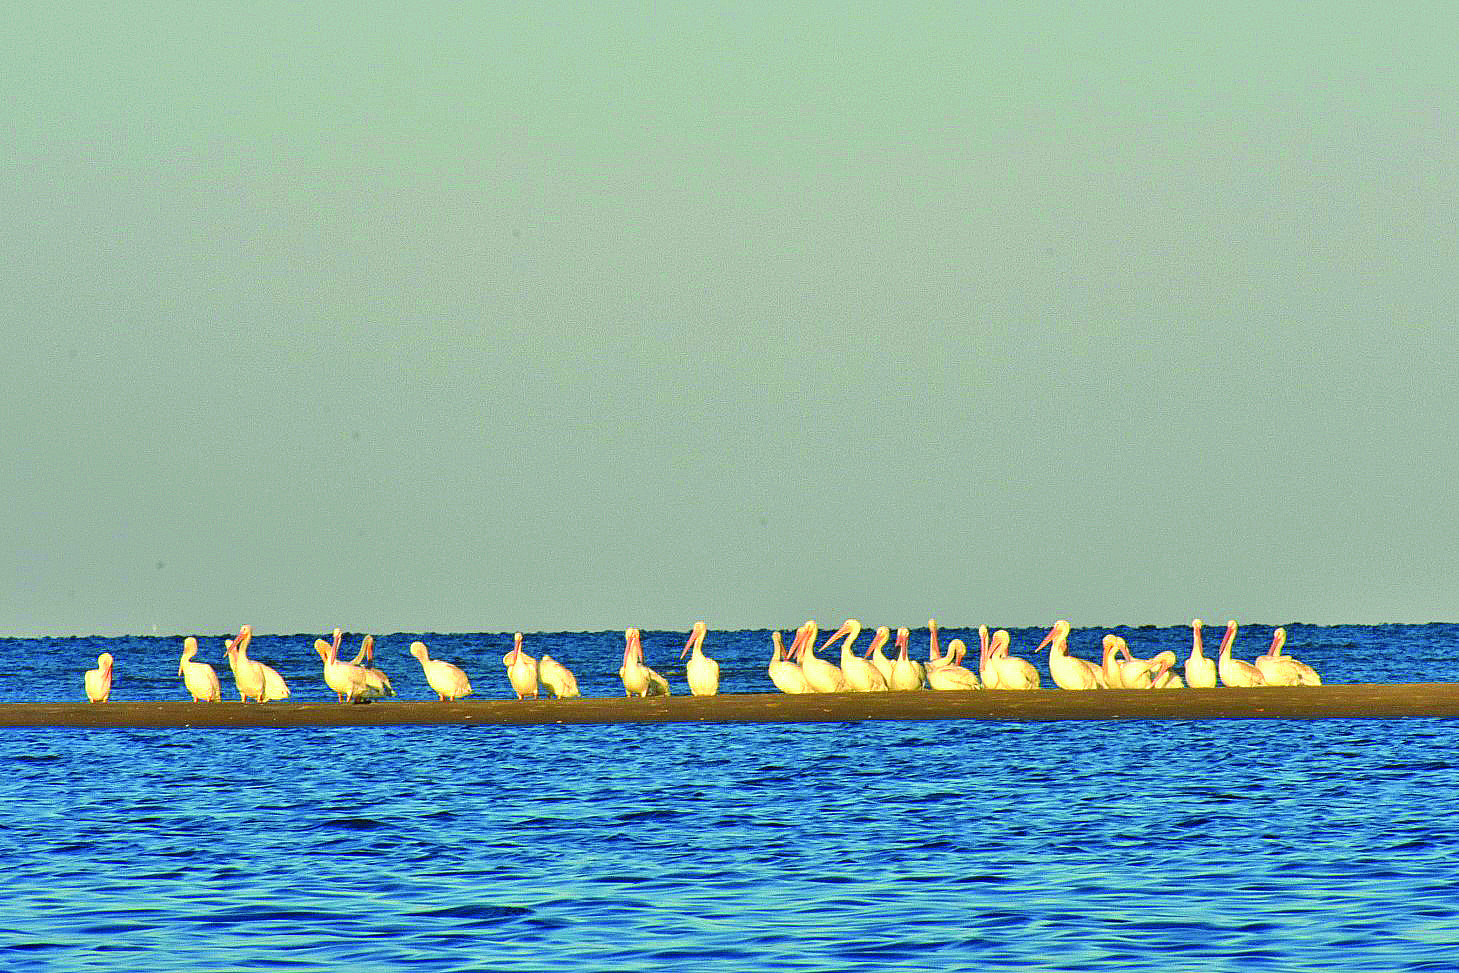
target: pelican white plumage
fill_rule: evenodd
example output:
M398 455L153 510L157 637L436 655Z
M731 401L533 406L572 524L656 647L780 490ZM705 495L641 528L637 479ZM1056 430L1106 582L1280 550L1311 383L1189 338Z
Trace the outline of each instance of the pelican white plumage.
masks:
M1128 688L1124 682L1123 667L1123 661L1118 656L1118 638L1112 634L1106 634L1102 639L1102 666L1107 688L1116 689Z
M865 656L875 667L890 688L892 671L892 660L885 655L883 649L886 643L890 640L891 634L889 627L881 626L876 629L872 642Z
M439 701L456 701L474 693L466 673L461 668L443 660L430 658L427 646L422 641L413 641L408 652L419 661L429 687L438 694Z
M545 651L538 660L538 676L542 685L552 692L556 699L579 698L581 693L573 673Z
M1283 627L1274 629L1272 642L1268 652L1253 659L1254 663L1262 675L1267 685L1280 686L1296 686L1300 685L1319 686L1323 683L1313 668L1291 656L1282 655L1282 650L1286 641L1286 633Z
M926 677L929 688L942 691L959 690L976 690L982 688L978 677L973 671L958 663L958 651L966 649L960 639L954 639L949 645L949 653L940 659L941 664L935 666L929 665L926 669Z
M1243 688L1264 686L1265 682L1259 669L1251 663L1232 657L1232 648L1238 629L1236 620L1229 620L1222 640L1218 660L1218 675L1223 686Z
M84 675L84 687L88 701L92 703L107 702L111 691L114 661L112 654L103 651L97 658L97 668L86 671Z
M1151 679L1151 688L1182 688L1184 684L1180 677L1174 670L1178 657L1173 650L1164 650L1151 657L1145 658L1134 656L1129 647L1126 639L1118 636L1118 649L1124 659L1123 670L1132 673L1125 680L1127 684L1135 680L1134 670L1129 668L1132 664L1142 667L1148 671Z
M322 659L323 667L323 679L327 687L336 692L337 701L353 702L364 698L368 688L368 677L363 667L341 660L338 655L342 636L341 629L335 628L332 635L332 641L316 640L315 649Z
M921 690L926 680L926 671L920 662L909 657L909 629L899 626L896 637L897 656L892 662L892 669L888 687L892 690L901 691Z
M1213 688L1217 686L1217 662L1204 655L1202 634L1203 624L1202 619L1196 618L1192 622L1192 647L1184 666L1186 683L1193 688Z
M1052 679L1059 688L1067 690L1088 690L1101 688L1104 682L1102 669L1091 662L1069 655L1067 641L1071 625L1065 620L1059 619L1035 651L1041 650L1047 645L1049 649L1049 669Z
M941 653L938 626L935 619L929 619L927 625L929 632L929 658L924 668L928 673L933 669L953 662L950 657L946 657Z
M997 688L1004 690L1033 690L1040 688L1040 676L1036 668L1026 660L1009 654L1011 638L1009 631L1001 629L993 633L989 654L989 667L996 675Z
M702 645L707 633L707 625L702 621L696 621L692 627L691 632L681 652L681 661L688 654L692 652L686 666L685 674L692 696L715 696L718 692L720 669L718 662L702 653Z
M820 650L825 651L837 640L841 640L840 667L847 689L857 692L887 691L888 687L885 679L873 664L853 651L853 646L863 627L858 619L847 619L839 629L823 643Z
M665 696L672 695L668 682L664 677L646 665L642 647L641 632L635 628L625 630L625 650L623 663L619 671L619 675L624 684L626 695L643 697L660 695Z
M799 663L812 690L817 693L843 692L849 689L843 672L838 666L816 656L816 642L819 630L814 621L807 621L805 628L808 634L801 644Z
M780 631L774 631L772 635L772 657L769 664L768 673L772 682L783 694L804 694L813 692L800 666L792 659L784 657L782 639ZM790 656L794 657L798 652L806 634L803 628L797 630L790 649Z
M247 651L248 645L251 640L251 626L244 625L234 639L225 642L225 652L241 702L246 702L251 698L258 702L262 702L265 691L265 677L262 665L248 656Z
M986 625L980 624L978 630L980 641L980 649L978 674L985 689L998 689L998 669L991 665L991 659L989 631Z
M507 675L512 688L519 700L529 697L536 699L538 695L538 663L522 651L523 635L518 632L513 635L514 649L507 657L510 661L507 667Z
M186 688L195 702L221 702L221 687L216 673L209 663L192 661L199 649L196 637L188 636L184 641L184 646L180 659L178 675L182 677Z
M359 666L365 671L367 688L365 695L376 698L396 695L388 676L374 664L374 639L372 635L365 635L362 639L361 646L355 657L351 660L351 664Z
M234 674L237 683L240 667L246 672L245 680L261 679L261 687L249 681L250 688L259 688L259 692L253 694L260 703L287 699L291 694L286 682L273 667L252 658L250 654L252 635L251 626L243 625L236 639L232 640L230 655L230 664L236 663ZM240 698L243 694L243 685L239 684Z

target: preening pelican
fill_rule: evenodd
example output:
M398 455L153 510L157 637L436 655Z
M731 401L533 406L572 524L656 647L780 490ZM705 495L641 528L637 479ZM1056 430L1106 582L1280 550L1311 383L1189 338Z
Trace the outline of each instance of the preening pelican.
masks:
M998 684L998 673L996 668L990 665L991 660L989 631L986 625L980 624L978 628L980 643L979 665L978 674L982 681L984 689L995 689L1000 688Z
M1038 689L1040 685L1040 675L1034 666L1025 659L1009 655L1010 635L1007 630L1000 629L993 634L989 655L989 668L996 673L997 688L1004 690L1029 690Z
M507 668L508 679L519 700L529 697L538 698L538 663L522 652L523 635L519 632L513 635L514 650L506 656L509 661Z
M692 627L691 632L681 652L681 660L692 651L686 667L686 677L692 696L717 696L720 670L718 662L703 654L702 647L707 631L707 625L702 621L696 621Z
M1120 689L1128 688L1124 682L1123 669L1123 662L1118 656L1118 637L1112 634L1106 634L1102 639L1102 670L1107 688Z
M1254 659L1254 663L1262 675L1267 685L1284 686L1321 686L1321 679L1312 667L1290 656L1283 655L1282 650L1286 641L1286 633L1283 627L1274 629L1272 642L1268 652Z
M113 667L113 657L110 653L104 652L97 657L97 668L86 671L84 675L84 687L89 703L107 702L111 691Z
M248 656L247 651L248 645L251 640L251 628L245 624L234 639L225 642L225 652L241 702L246 702L251 698L258 702L262 702L265 691L265 678L262 665Z
M183 677L185 686L195 702L221 702L221 690L219 681L213 668L209 663L192 661L199 649L196 637L188 636L185 640L178 671L178 675Z
M950 658L944 657L941 652L938 627L935 619L929 619L927 625L929 632L929 659L925 666L925 671L929 672L934 669L951 662Z
M967 668L957 662L959 650L965 651L965 647L960 639L954 639L949 645L949 653L941 659L939 665L933 666L929 664L925 671L929 688L942 691L959 690L976 690L981 688L977 675Z
M818 693L843 692L849 689L842 670L836 665L816 656L816 640L818 636L818 628L813 621L808 621L804 627L808 634L801 644L799 663L812 690Z
M911 659L909 653L909 629L899 626L896 637L897 656L892 663L892 673L889 682L889 689L900 691L922 690L926 677L926 671L919 661Z
M625 687L626 695L644 697L654 695L670 696L671 692L667 680L655 671L646 666L642 648L640 631L635 628L625 630L625 650L623 663L618 673Z
M1232 657L1232 645L1239 629L1236 620L1230 620L1222 640L1218 660L1218 675L1223 686L1244 688L1264 686L1264 679L1255 665Z
M360 649L351 664L359 666L365 671L367 687L366 695L373 697L396 696L390 681L384 671L374 665L374 639L372 635L364 635Z
M1091 662L1069 655L1067 643L1070 627L1067 621L1062 619L1055 622L1053 627L1035 651L1049 647L1049 670L1056 685L1064 690L1087 690L1101 688L1104 682L1102 669Z
M823 652L838 640L842 640L840 659L840 667L847 689L857 692L887 691L888 687L885 680L873 664L853 651L853 644L859 636L862 626L858 619L847 619L843 624L821 647Z
M1119 650L1125 661L1123 666L1128 667L1132 664L1143 667L1150 674L1151 688L1183 688L1181 677L1172 670L1177 661L1176 653L1168 649L1147 658L1133 656L1124 637L1118 637ZM1125 669L1132 674L1125 677L1126 684L1131 684L1139 678L1134 673L1134 669Z
M579 698L581 695L574 674L545 651L538 661L538 676L541 684L551 691L556 699Z
M342 636L341 629L335 628L330 642L320 639L316 640L315 649L323 661L323 678L327 687L336 692L337 701L353 702L363 698L368 688L368 680L365 670L360 666L339 659L338 653Z
M408 652L420 662L429 687L437 693L440 701L455 701L473 694L473 690L464 671L451 663L429 657L427 646L422 641L413 641Z
M772 682L783 694L804 694L813 692L800 666L790 659L784 657L782 640L780 631L774 631L772 635L772 657L769 664L768 672ZM805 629L797 629L790 651L792 657L798 653L805 636Z
M1197 618L1192 620L1192 649L1184 665L1186 683L1193 688L1213 688L1217 686L1217 666L1215 660L1211 660L1203 654L1203 644L1202 635L1203 623L1201 619Z

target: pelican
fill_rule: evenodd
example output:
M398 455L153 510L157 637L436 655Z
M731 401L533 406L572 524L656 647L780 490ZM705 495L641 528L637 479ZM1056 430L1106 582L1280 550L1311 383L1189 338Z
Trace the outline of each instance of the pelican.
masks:
M807 621L805 628L807 635L801 645L799 662L807 680L813 691L819 693L841 692L848 691L849 687L841 669L834 664L815 656L818 628L813 621Z
M772 657L769 664L768 672L772 682L783 694L804 694L812 692L804 674L799 665L783 656L783 647L781 633L776 631L772 633ZM805 629L798 629L789 652L792 657L799 651L805 635Z
M862 629L861 623L855 619L849 619L820 647L823 652L838 640L842 640L840 666L847 689L857 692L886 691L888 687L886 681L874 665L866 659L855 654L852 648Z
M999 630L993 633L991 647L989 651L989 666L996 674L997 689L1008 690L1031 690L1040 688L1040 675L1033 665L1023 658L1009 655L1009 645L1011 638L1007 630Z
M365 670L360 666L340 660L338 655L341 639L341 630L337 628L333 632L332 641L328 642L322 639L317 639L314 646L323 661L323 678L326 686L336 692L337 701L353 702L363 698L368 688L368 680Z
M884 645L889 641L891 633L889 627L883 626L876 630L870 647L864 655L869 659L886 682L890 689L892 662L883 652Z
M107 702L111 689L113 669L113 658L110 653L104 652L97 657L97 667L91 670L87 670L84 675L84 687L89 703Z
M1186 683L1193 688L1213 688L1217 686L1217 669L1216 662L1204 656L1202 635L1203 621L1197 618L1192 620L1192 648L1184 666Z
M652 669L646 666L641 643L641 632L635 628L625 630L625 650L623 663L619 671L619 675L624 684L626 695L645 697L652 695L670 696L671 692L667 680Z
M552 692L556 699L577 698L581 696L575 677L571 671L544 652L538 661L538 674L541 684Z
M899 627L896 638L897 656L893 661L891 676L888 681L890 689L900 691L922 690L926 677L926 671L920 662L910 658L908 648L910 632L906 627Z
M1284 686L1296 686L1300 685L1321 686L1321 679L1311 667L1290 656L1281 655L1286 641L1285 628L1279 627L1274 630L1272 642L1268 652L1254 659L1254 663L1262 675L1267 685Z
M950 658L945 657L941 654L938 629L935 619L929 619L927 625L929 632L929 659L924 668L928 671L951 662Z
M1222 640L1218 660L1218 672L1221 683L1228 687L1257 687L1265 685L1261 672L1255 665L1232 657L1231 651L1238 629L1236 620L1229 620Z
M1118 658L1118 637L1112 634L1106 634L1102 640L1102 669L1107 687L1113 689L1132 688L1125 685L1123 674L1123 663Z
M538 663L522 652L522 633L518 632L513 635L514 651L506 657L511 660L507 668L508 679L519 701L529 696L535 699L538 695Z
M997 668L991 665L990 643L989 632L986 625L980 624L978 629L980 641L979 669L978 673L985 689L999 689Z
M966 652L965 646L959 638L949 643L949 652L941 661L940 665L927 667L926 672L928 686L934 690L976 690L980 688L979 679L971 670L958 663L959 652Z
M413 641L408 652L420 662L429 687L437 693L440 701L456 701L474 693L465 671L450 663L429 657L427 646L422 641Z
M262 665L247 656L247 647L251 639L251 627L244 625L235 639L225 642L225 653L242 703L251 698L261 703L265 690L265 678Z
M178 671L178 675L183 677L185 686L195 702L221 702L221 690L217 676L212 666L208 663L191 661L198 651L198 645L196 637L188 636L185 640Z
M1054 682L1059 688L1067 690L1087 690L1100 688L1104 682L1102 669L1088 661L1069 655L1067 643L1070 627L1068 621L1059 619L1035 651L1049 647L1049 670Z
M1125 639L1118 636L1119 651L1123 656L1127 667L1132 663L1144 667L1150 674L1153 688L1182 688L1184 684L1179 675L1172 670L1178 660L1176 653L1170 650L1164 650L1148 658L1137 657L1132 654ZM1125 678L1128 684L1137 677L1132 676Z
M717 661L703 654L702 645L707 632L707 625L702 621L696 621L681 653L681 659L693 650L686 667L686 678L693 696L715 696L718 692L720 667Z
M375 697L396 696L388 676L382 670L374 665L374 639L372 635L364 635L360 649L351 663L364 669L366 674L367 696Z

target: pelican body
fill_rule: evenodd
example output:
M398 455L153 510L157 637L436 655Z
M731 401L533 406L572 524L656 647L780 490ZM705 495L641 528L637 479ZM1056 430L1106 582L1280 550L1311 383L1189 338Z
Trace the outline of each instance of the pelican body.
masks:
M581 696L577 682L573 673L560 663L544 652L538 661L538 676L542 686L551 691L556 699L577 698Z
M1222 640L1218 660L1218 675L1223 686L1243 688L1264 686L1265 682L1259 669L1253 664L1232 657L1232 648L1238 629L1236 621L1230 620Z
M774 686L784 694L807 694L813 691L807 681L804 673L798 664L784 656L782 639L779 630L772 633L772 657L769 664L768 673ZM790 656L794 657L799 651L805 636L804 630L800 628L797 632L790 649Z
M182 677L186 688L195 702L221 702L221 688L216 673L209 663L192 661L199 649L196 637L188 636L185 640L177 674Z
M113 663L113 658L110 653L104 652L97 657L97 668L86 671L84 675L84 687L89 703L103 703L108 701L112 685Z
M908 648L910 632L906 627L900 627L897 632L896 639L897 656L892 661L889 689L896 691L904 691L921 690L926 680L926 671L920 662L910 658Z
M372 635L364 635L360 649L351 663L362 668L366 675L366 688L365 695L375 698L396 695L388 676L379 668L374 665L374 639Z
M1040 685L1040 675L1034 666L1025 659L1009 655L1010 635L1006 630L999 630L993 634L988 657L989 668L995 674L996 688L1006 690L1029 690L1038 689Z
M686 666L686 678L693 696L717 696L720 674L719 662L703 654L702 645L707 633L707 625L701 621L696 621L681 653L681 659L688 653L692 653Z
M627 696L668 696L672 695L668 681L660 674L646 666L641 641L641 632L635 628L625 630L625 650L623 663L618 672Z
M842 670L834 664L815 656L816 647L815 643L818 633L818 628L812 620L806 623L807 637L801 644L799 663L813 692L820 693L843 692L849 688Z
M246 702L251 698L259 703L263 702L266 686L266 682L262 664L250 658L246 652L251 639L251 627L246 625L241 628L237 637L225 643L225 652L241 702Z
M1323 683L1313 668L1290 656L1283 655L1282 650L1286 641L1285 628L1279 627L1274 631L1271 645L1267 653L1252 660L1268 685L1283 686L1319 686Z
M1184 666L1186 683L1193 688L1215 688L1217 684L1217 662L1204 655L1202 634L1203 622L1198 618L1192 620L1192 648Z
M330 643L320 638L315 643L315 650L321 657L323 664L323 678L327 687L336 692L337 701L352 702L364 699L369 688L367 675L363 667L339 659L339 650L342 636L341 629L335 628Z
M840 660L840 667L847 689L857 692L887 691L888 684L877 668L867 659L855 654L852 648L862 629L861 623L855 619L848 619L821 647L823 652L838 640L842 640Z
M538 663L522 652L522 632L514 633L514 651L508 655L507 675L510 683L519 700L529 697L536 699L538 695Z
M1047 645L1049 649L1049 670L1055 684L1061 689L1081 691L1102 688L1105 683L1102 668L1086 660L1069 655L1067 641L1070 630L1069 622L1061 619L1057 621L1036 651L1042 650Z
M448 662L430 658L426 645L420 641L414 641L410 647L408 652L420 662L429 687L437 693L440 701L456 701L474 693L468 678L462 669Z

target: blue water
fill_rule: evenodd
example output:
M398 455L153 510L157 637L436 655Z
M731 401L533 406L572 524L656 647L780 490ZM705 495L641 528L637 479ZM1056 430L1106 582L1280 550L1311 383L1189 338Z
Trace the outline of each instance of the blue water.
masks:
M0 969L7 970L894 970L1453 970L1459 967L1459 845L1450 810L1459 799L1459 720L1034 724L683 725L206 730L7 730L0 738ZM183 699L176 668L179 639L0 639L0 701L81 699L80 674L103 649L117 656L116 699ZM1335 682L1457 681L1459 625L1289 628L1289 649ZM574 668L588 695L614 694L622 634L528 637ZM508 636L426 636L433 652L467 667L481 696L509 695L500 661ZM766 633L711 633L705 649L722 661L726 691L765 690ZM298 699L327 699L308 636L256 637L253 654L283 671ZM404 698L429 698L404 635L381 638L376 653ZM648 660L682 687L682 633L648 633ZM1134 648L1186 647L1186 629L1126 630ZM1270 631L1254 625L1241 641L1246 659L1261 651ZM1089 658L1100 632L1075 632L1071 650ZM228 677L213 637L202 651ZM1043 634L1015 631L1015 650Z

